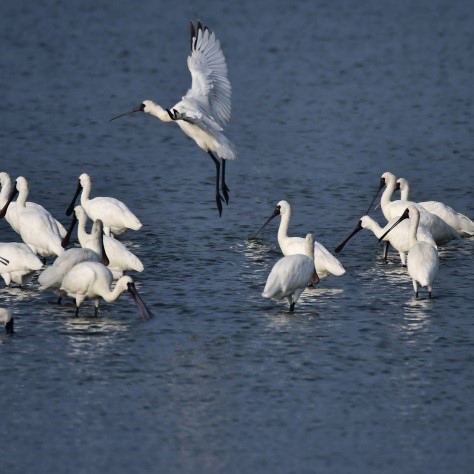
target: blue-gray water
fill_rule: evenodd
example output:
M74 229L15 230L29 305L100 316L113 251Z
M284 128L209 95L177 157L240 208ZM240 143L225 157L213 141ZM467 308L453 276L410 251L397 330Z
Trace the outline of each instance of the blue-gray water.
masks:
M290 201L295 211L289 234L301 236L312 230L316 239L331 249L348 234L366 208L382 172L389 170L410 180L413 200L438 199L473 217L474 95L474 10L471 2L431 1L289 2L247 1L168 1L72 2L24 0L0 2L1 74L0 170L30 179L31 200L42 204L66 224L65 211L82 171L92 174L94 196L112 196L124 200L145 224L140 232L128 234L125 241L144 262L145 272L135 275L139 290L157 318L144 324L126 293L114 305L102 304L100 317L94 320L92 303L85 304L80 318L75 320L73 304L53 305L54 296L37 292L36 277L27 290L0 287L0 304L15 311L17 335L0 337L2 472L122 473L139 472L195 473L290 472L469 472L474 461L474 239L458 240L441 249L441 268L431 301L413 299L411 281L394 253L386 266L379 261L380 250L373 235L362 231L339 256L347 271L343 277L327 279L303 296L294 314L260 296L268 273L280 255L276 239L277 222L267 228L257 244L247 241L282 198ZM233 88L233 112L227 133L239 149L239 159L226 167L231 201L219 220L213 199L214 168L210 159L175 126L142 114L108 124L108 118L150 98L169 108L184 94L191 81L186 64L189 20L199 18L213 27L222 43ZM18 237L3 220L0 224L0 241L17 241Z

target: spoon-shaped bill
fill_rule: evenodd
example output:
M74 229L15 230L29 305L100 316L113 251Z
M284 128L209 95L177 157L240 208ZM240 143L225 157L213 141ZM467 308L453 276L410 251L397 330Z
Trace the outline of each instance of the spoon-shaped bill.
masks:
M118 118L128 115L135 114L133 113L144 111L145 106L144 105L142 102L141 104L129 111L124 113L122 113L111 118L109 121L110 122Z
M280 209L281 208L277 207L272 214L261 227L255 234L252 238L253 239L257 238L256 237L265 226L274 218L279 215L280 215Z
M107 256L104 244L104 240L103 225L102 221L99 220L101 228L100 239L101 250L102 254L102 258L101 262L104 266L108 266L110 262L108 256Z
M374 202L381 190L385 185L385 179L383 178L381 178L378 189L371 202L367 210L366 215L368 214Z
M0 219L1 219L6 215L8 207L16 195L18 191L16 187L17 186L15 186L10 195L8 199L8 200L3 208L0 212Z
M137 291L134 283L133 282L127 284L128 290L132 296L140 312L142 318L147 320L152 318L153 317L154 317L153 313L149 310L141 298Z
M405 219L408 218L409 218L409 209L407 208L398 220L378 239L379 243L380 243L389 232L401 222Z
M335 248L335 253L339 253L342 250L349 240L361 230L362 230L362 225L360 219L358 223L358 224L349 236Z
M6 266L7 265L9 264L9 260L2 257L0 257L0 263Z
M62 240L60 245L64 248L66 248L69 244L72 233L76 223L79 221L74 213L72 220L65 236Z
M82 190L82 186L79 180L78 185L76 191L72 200L66 212L66 216L70 216L74 210L76 200Z

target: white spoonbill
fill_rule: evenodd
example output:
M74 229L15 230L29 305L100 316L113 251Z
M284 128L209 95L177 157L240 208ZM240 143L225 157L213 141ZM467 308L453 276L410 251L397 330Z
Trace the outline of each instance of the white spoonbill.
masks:
M0 274L7 286L9 286L12 281L20 285L24 285L28 283L33 276L34 272L42 268L43 265L41 261L25 243L0 243Z
M95 262L102 262L105 266L109 263L104 249L103 240L103 225L101 220L96 220L93 225L91 235L91 248L72 248L67 250L55 260L53 264L42 272L38 280L40 284L39 290L47 290L54 291L59 297L58 304L61 304L62 297L66 294L60 290L64 276L76 265L84 261ZM66 238L68 241L74 227L71 224Z
M141 222L129 209L124 203L114 198L108 197L97 197L89 200L91 188L91 181L90 176L86 173L82 173L79 178L78 186L72 201L65 214L69 216L73 213L76 199L81 193L81 204L88 216L94 221L98 219L103 221L105 235L120 235L130 230L139 230L142 226Z
M196 28L191 21L191 54L188 58L187 62L192 78L192 86L181 100L170 109L165 109L150 100L146 100L130 111L113 117L111 121L123 116L139 112L149 113L165 122L175 121L185 134L195 141L198 146L210 155L216 167L216 203L220 217L222 213L222 201L229 202L228 189L225 179L225 166L226 160L232 160L236 158L235 146L227 139L223 132L224 125L230 120L231 110L231 86L227 76L227 65L219 41L210 29L198 22ZM220 183L222 179L223 199L220 194ZM219 176L222 161L222 177Z
M32 210L25 206L26 200L29 194L28 183L26 179L21 176L17 178L15 187L10 195L9 199L0 213L0 219L4 217L10 204L17 192L19 193L17 201L17 208L18 222L21 238L31 249L35 253L45 258L54 255L60 255L65 251L61 244L61 235L54 219L48 211L36 208Z
M438 271L439 265L439 258L437 249L428 243L418 241L417 236L417 230L420 220L420 211L414 206L410 205L402 214L401 216L385 234L380 237L379 242L396 226L406 218L410 218L410 227L409 234L410 248L407 258L407 266L408 272L412 279L414 289L416 298L418 298L418 290L420 284L423 287L427 287L429 298L431 298L432 292L432 285Z
M290 204L286 201L280 201L277 205L273 213L256 233L254 237L276 216L281 215L281 219L278 234L278 242L282 252L285 256L305 253L305 239L300 237L289 237L287 233L289 224L291 218L292 212ZM345 270L341 263L321 244L315 241L314 244L314 260L317 273L320 279L324 278L331 274L336 276L340 276L344 274Z
M297 254L286 256L279 260L272 269L265 286L262 296L266 298L272 298L276 300L281 300L285 297L289 304L289 311L292 312L297 301L303 292L310 283L315 284L319 282L318 274L315 270L314 259L314 243L312 234L308 234L304 240L305 255Z
M144 268L142 262L119 241L110 236L104 235L103 240L105 251L109 262L108 267L112 272L114 279L120 278L125 271L133 270L138 272L142 272ZM76 206L74 216L70 227L74 227L75 223L78 222L78 237L81 247L86 248L93 248L93 237L86 232L87 215L81 206Z
M94 299L95 303L95 316L97 316L101 297L108 302L115 302L123 291L128 290L131 294L141 314L142 318L149 319L154 316L148 309L136 290L134 283L131 277L127 276L120 277L112 291L111 288L113 281L113 277L111 272L107 267L100 263L96 262L82 262L72 268L63 279L61 289L69 296L76 299L76 316L78 315L79 309L85 299Z
M1 188L0 197L0 209L2 209L6 203L11 193L12 187L12 181L9 175L5 172L0 172L0 184ZM8 208L5 218L15 232L19 234L18 216L16 209L16 202L11 202ZM25 205L27 208L32 210L36 209L40 212L46 211L41 205L31 202L26 202ZM60 222L54 219L62 237L66 236L66 230Z
M427 211L437 216L459 232L462 237L469 237L474 235L474 222L468 217L461 213L455 211L455 210L441 202L435 201L424 201L417 204ZM409 194L409 182L404 178L399 178L397 181L397 188L400 189L401 197L401 201L407 201Z
M437 244L442 244L454 239L461 238L460 234L453 228L437 216L430 213L414 202L401 200L391 201L391 198L397 186L397 179L391 172L385 172L381 178L378 190L367 212L368 213L380 190L385 187L381 200L382 211L387 221L401 216L407 207L411 205L417 208L420 214L420 222L433 237Z
M5 333L8 334L13 334L14 332L14 319L12 315L10 310L5 308L0 308L0 323L4 324L5 326Z
M410 223L407 221L403 221L395 228L383 238L383 240L390 243L399 253L402 265L406 266L406 254L410 249L409 233L410 229ZM371 230L376 237L379 238L387 232L399 219L395 218L389 221L387 225L383 228L373 219L367 215L362 216L353 232L335 249L336 254L340 252L351 238L362 229L366 229ZM435 241L429 232L420 224L417 229L417 239L428 243L437 248Z

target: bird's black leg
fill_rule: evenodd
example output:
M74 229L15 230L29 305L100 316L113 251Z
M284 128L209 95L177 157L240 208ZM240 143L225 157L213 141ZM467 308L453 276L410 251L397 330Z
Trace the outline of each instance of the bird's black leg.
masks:
M225 177L225 171L226 161L224 158L222 161L222 190L226 204L228 205L229 201L229 197L228 192L230 191L226 184Z
M220 190L220 164L219 160L215 157L211 151L208 152L215 164L216 168L216 204L219 212L219 216L221 216L222 212L222 205L221 201L223 201L223 199L219 192Z
M382 259L384 262L388 262L387 261L389 246L389 241L384 241L384 247L383 252Z
M43 257L42 260L42 262L45 266L46 262L46 257Z
M76 310L75 316L78 317L79 315L79 305L78 307L77 305Z
M62 300L62 296L59 296L57 303L59 305L61 305Z
M296 302L292 302L290 305L289 310L289 312L293 312L294 311L295 303Z

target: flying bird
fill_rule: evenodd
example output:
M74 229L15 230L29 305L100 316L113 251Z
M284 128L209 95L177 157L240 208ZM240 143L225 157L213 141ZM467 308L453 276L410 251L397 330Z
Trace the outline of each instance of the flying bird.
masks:
M187 61L192 78L192 85L182 100L169 109L165 109L151 100L145 100L132 110L113 117L111 121L123 116L141 112L149 113L165 122L176 122L186 135L195 141L198 146L210 155L216 167L216 203L220 217L222 213L222 201L229 202L229 189L226 184L225 177L225 170L226 160L232 160L236 158L236 151L234 146L223 133L223 128L230 119L231 113L231 86L227 76L227 64L218 39L212 31L198 20L197 27L191 21L191 53ZM220 193L221 188L224 198Z

